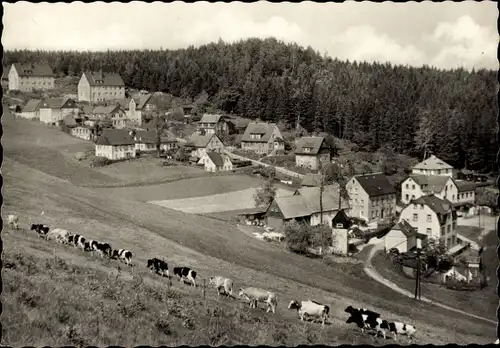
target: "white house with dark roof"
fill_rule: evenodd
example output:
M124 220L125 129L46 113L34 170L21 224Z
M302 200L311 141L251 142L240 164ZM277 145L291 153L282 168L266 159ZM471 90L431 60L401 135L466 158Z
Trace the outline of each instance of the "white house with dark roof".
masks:
M384 173L374 173L372 174L356 175L349 179L346 185L346 189L349 195L350 211L350 216L362 218L368 222L374 222L395 215L396 211L396 196L397 192Z
M329 163L331 158L331 148L326 143L324 137L314 136L309 137L303 137L296 140L295 145L295 155L296 165L299 167L306 167L310 169L315 170L319 169L321 163Z
M193 133L186 144L186 148L191 148L191 156L201 158L208 152L213 151L219 153L223 153L224 149L224 145L220 139L215 133L209 134L201 135L197 133Z
M452 203L448 200L442 199L432 194L423 196L411 201L400 213L399 221L405 220L420 233L434 239L441 239L449 249L457 244L457 235L456 231L457 225L457 213Z
M248 124L242 137L241 142L241 150L252 151L259 154L270 154L277 151L284 151L284 142L283 137L276 124L272 123L254 122Z
M111 160L116 160L136 157L135 143L133 137L127 130L105 129L98 138L95 144L95 155L105 157Z
M119 100L120 105L125 112L128 120L132 121L138 125L142 125L144 116L147 112L156 110L156 105L153 101L153 94L140 94L129 99L125 99Z
M423 175L441 175L453 177L454 175L453 171L453 167L447 163L433 155L430 156L430 157L423 161L415 165L412 169L412 174Z
M227 155L212 151L205 153L197 163L204 165L205 171L210 172L229 171L233 170L233 165L231 159Z
M198 131L202 134L228 134L229 131L225 116L218 114L207 114L206 112L198 123Z
M40 122L44 123L48 125L56 126L68 115L72 115L76 116L80 113L80 109L74 100L70 99L56 98L48 98L43 100L39 107Z
M92 112L89 116L90 119L97 120L110 120L114 128L119 129L125 128L127 125L127 119L124 111L119 104L113 104L109 105L100 105L95 107Z
M36 89L43 90L54 89L55 83L55 75L51 67L46 63L25 64L13 63L9 71L8 84L9 90L16 90L28 92L32 91Z
M419 233L416 228L412 227L406 220L401 220L383 237L384 241L385 250L388 251L393 248L395 248L401 253L406 252L414 248L422 248L422 243L427 237L427 235Z
M122 78L119 74L99 71L100 72L87 72L89 71L83 73L78 85L78 101L100 102L101 101L121 99L125 98L125 85Z
M24 107L23 107L19 116L26 119L39 119L40 117L40 105L42 104L42 100L38 99L30 99Z

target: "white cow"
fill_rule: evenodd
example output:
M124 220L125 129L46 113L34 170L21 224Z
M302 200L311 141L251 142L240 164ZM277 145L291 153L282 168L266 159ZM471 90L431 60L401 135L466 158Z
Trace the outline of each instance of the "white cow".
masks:
M17 215L8 215L8 225L17 230L19 229L19 219Z
M221 295L221 291L219 290L223 289L226 296L232 295L233 289L233 283L231 279L225 278L220 276L216 276L214 277L210 277L209 280L209 284L214 285L217 291L218 295Z
M381 329L387 329L394 334L394 338L396 342L397 340L398 334L406 335L411 339L413 338L416 332L416 328L414 326L400 322L389 322L384 320L382 324L380 326Z
M282 241L284 238L284 234L275 232L264 232L262 235L267 238L271 240L280 241Z
M62 244L68 244L69 242L69 237L70 235L68 231L64 229L59 228L55 228L47 233L46 238L48 240L54 239L55 240Z
M322 321L323 326L328 318L330 309L327 305L323 305L317 302L309 300L300 302L293 300L289 303L288 309L297 310L301 320L302 321L308 317L319 317Z
M271 309L274 314L277 306L277 298L275 293L262 289L253 287L249 287L244 289L240 288L239 293L240 297L244 296L249 302L251 308L257 308L257 302L263 302L267 304L267 308L266 313L268 313Z

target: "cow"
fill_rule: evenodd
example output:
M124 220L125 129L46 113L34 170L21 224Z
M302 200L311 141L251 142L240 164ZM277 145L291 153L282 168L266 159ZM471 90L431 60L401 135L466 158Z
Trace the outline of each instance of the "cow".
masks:
M196 287L196 283L195 281L196 275L197 273L193 270L188 267L174 267L173 272L174 276L179 276L179 282L180 282L184 279L182 278L186 278L191 282L192 286Z
M113 250L111 256L111 258L116 259L116 258L123 262L124 262L129 266L131 266L132 255L131 251L124 249L120 249L118 250Z
M169 273L168 266L167 262L164 261L157 258L152 258L154 259L149 259L147 262L147 268L148 268L152 271L163 276L165 276L165 272L167 277L169 277Z
M47 235L50 229L49 227L43 224L32 224L30 230L33 230L39 234L39 236L43 235Z
M8 226L12 227L14 229L18 230L19 228L19 219L17 215L8 215Z
M330 309L327 305L323 305L317 302L309 300L307 301L302 301L299 303L298 301L294 300L291 301L287 309L297 310L301 320L302 321L308 317L318 317L322 319L322 326L324 326L325 322L328 318Z
M48 240L54 239L60 243L64 244L68 244L70 235L68 231L64 229L59 228L55 228L57 229L52 230L47 233L46 238Z
M71 244L74 246L83 250L85 250L85 246L86 240L83 236L79 235L73 235L75 236L70 236L69 240L69 244Z
M225 278L220 276L216 276L214 277L210 277L209 280L209 284L214 285L216 290L217 290L218 295L221 295L221 289L223 290L223 294L227 296L232 296L233 288L233 283L231 279Z
M363 314L359 311L357 311L349 317L346 322L347 324L351 323L355 323L361 330L363 334L365 329L373 329L379 326L381 323L380 321L381 319L375 315L371 314Z
M364 314L370 315L376 318L380 317L380 314L376 312L363 308L355 308L350 305L344 310L347 313L351 314L349 315L353 315L357 312Z
M268 313L271 309L274 314L277 306L277 299L276 295L272 292L262 289L253 287L249 287L244 289L242 288L239 289L239 297L243 296L249 301L250 307L257 308L257 302L263 302L267 304L267 308L266 313Z
M395 341L396 340L397 341L398 334L405 335L407 335L412 340L416 332L416 328L412 325L406 324L399 322L389 322L386 320L384 320L381 326L382 329L386 329L393 333Z
M111 258L113 250L110 244L108 243L97 243L96 247L97 249L103 256L106 255ZM130 252L130 259L131 257L132 256Z

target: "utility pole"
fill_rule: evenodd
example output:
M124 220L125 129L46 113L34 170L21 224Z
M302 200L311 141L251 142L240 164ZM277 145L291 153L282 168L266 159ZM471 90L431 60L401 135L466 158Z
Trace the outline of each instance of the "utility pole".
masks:
M421 290L420 283L420 249L417 249L417 261L416 259L417 265L416 279L415 288L415 299L419 299L420 301L420 288Z

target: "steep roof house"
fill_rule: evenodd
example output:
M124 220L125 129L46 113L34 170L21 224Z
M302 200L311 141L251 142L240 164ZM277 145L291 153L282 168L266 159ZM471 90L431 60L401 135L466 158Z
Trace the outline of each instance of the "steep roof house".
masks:
M8 80L9 90L16 90L28 92L32 91L35 89L45 90L50 89L54 89L55 83L55 75L51 67L46 63L32 63L25 64L13 63L9 71L9 76Z
M233 165L231 160L228 155L218 153L218 152L211 151L205 153L203 157L199 160L198 164L204 165L204 169L209 172L228 171L233 170Z
M299 167L306 167L310 169L315 170L319 169L321 163L330 163L331 149L326 143L324 137L314 136L309 137L303 137L296 140L295 149L295 155L296 165Z
M82 101L97 102L101 101L122 99L125 98L125 85L122 78L119 74L99 71L100 72L93 72L85 71L81 77L78 86L78 101Z
M42 104L42 100L38 99L30 99L22 109L20 115L22 117L28 119L39 119L40 117L40 112L39 112L41 104Z
M361 218L369 222L377 221L395 215L396 211L396 196L397 192L384 173L374 173L372 174L356 175L347 182L346 187L350 201L350 216Z
M43 100L39 107L40 122L50 125L54 126L59 125L60 121L64 120L64 117L71 114L75 116L79 115L80 109L76 104L74 100L70 99L58 98L48 98Z
M196 157L199 159L203 157L205 153L213 151L220 153L222 153L224 149L223 143L215 133L201 135L197 133L193 133L186 144L186 148L191 148L191 156Z
M115 129L104 129L95 144L95 152L96 156L102 156L111 160L115 160L136 157L136 153L134 140L129 131L122 129L119 130Z
M401 253L406 252L415 248L422 248L422 241L426 239L427 235L420 233L405 220L401 220L394 226L392 228L387 234L383 236L384 242L385 250L388 251L395 248Z
M204 114L198 124L198 131L202 134L216 134L223 135L228 134L228 125L224 116L219 114Z
M126 127L127 123L127 119L126 118L125 113L119 104L111 104L109 105L100 105L95 107L92 111L90 118L96 120L106 120L111 121L112 126L117 129L121 129Z
M431 175L444 175L453 177L453 167L447 163L432 154L430 157L423 161L415 165L412 169L412 174Z
M248 124L242 137L241 142L241 150L252 151L261 154L270 154L277 151L284 151L284 142L283 137L276 124L272 123L254 122Z

